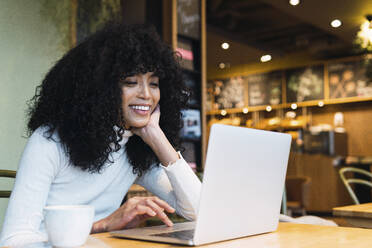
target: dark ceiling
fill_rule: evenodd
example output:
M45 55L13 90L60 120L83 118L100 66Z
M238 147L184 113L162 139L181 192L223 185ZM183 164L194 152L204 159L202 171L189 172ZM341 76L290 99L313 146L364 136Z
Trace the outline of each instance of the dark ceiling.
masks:
M300 5L296 6L289 5L288 0L207 0L207 32L247 46L253 49L272 54L273 56L280 57L299 52L307 52L316 59L325 59L349 55L357 53L353 46L352 41L365 14L369 12L372 13L372 1L354 0L302 0ZM336 29L330 27L329 23L333 18L338 18L342 20L343 24L340 28ZM247 62L251 59L247 57Z

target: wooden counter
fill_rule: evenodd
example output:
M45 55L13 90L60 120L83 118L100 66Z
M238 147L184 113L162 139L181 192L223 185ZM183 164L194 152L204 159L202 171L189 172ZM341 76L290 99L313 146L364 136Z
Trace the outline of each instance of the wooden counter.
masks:
M296 176L307 176L311 178L310 197L310 202L309 207L305 210L310 211L332 212L332 208L340 206L351 205L353 203L344 186L337 171L343 167L333 167L333 157L321 154L311 154L291 153L288 164L287 175Z
M280 247L291 248L309 248L350 247L367 248L371 247L372 241L372 230L368 229L338 227L322 226L298 224L286 223L280 223L277 231L272 233L265 234L227 241L201 246L204 247L219 247L223 248L236 247L255 247L276 248ZM181 247L174 245L157 243L114 238L108 233L103 233L99 234L95 234L90 236L84 248L93 248L97 247L104 248L129 247L133 248L146 247L156 248L169 247Z

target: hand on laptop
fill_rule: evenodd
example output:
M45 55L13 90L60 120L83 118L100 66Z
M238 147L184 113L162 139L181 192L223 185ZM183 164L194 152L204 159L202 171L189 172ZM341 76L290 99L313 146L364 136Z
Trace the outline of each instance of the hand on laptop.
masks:
M161 220L168 226L174 225L164 212L172 213L176 210L164 201L155 196L153 197L135 197L131 198L125 202L122 206L109 216L94 223L92 228L91 233L105 232L124 229L125 228L132 228L138 226L142 222L148 218L156 216Z

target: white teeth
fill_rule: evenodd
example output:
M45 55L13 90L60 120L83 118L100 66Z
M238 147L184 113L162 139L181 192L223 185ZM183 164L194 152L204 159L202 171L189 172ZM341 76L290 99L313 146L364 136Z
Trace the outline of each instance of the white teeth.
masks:
M131 108L145 111L149 110L151 108L148 106L144 106L134 105L129 107L131 107Z

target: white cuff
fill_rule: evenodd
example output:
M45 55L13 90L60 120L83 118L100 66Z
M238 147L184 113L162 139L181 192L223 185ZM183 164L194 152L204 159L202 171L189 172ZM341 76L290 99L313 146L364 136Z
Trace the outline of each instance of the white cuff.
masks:
M179 164L183 164L182 163L186 162L180 152L178 151L177 153L179 157L179 159L173 162L171 162L167 165L169 166L164 166L164 165L160 163L160 167L161 167L167 171L169 171L174 167L179 167L178 163Z

